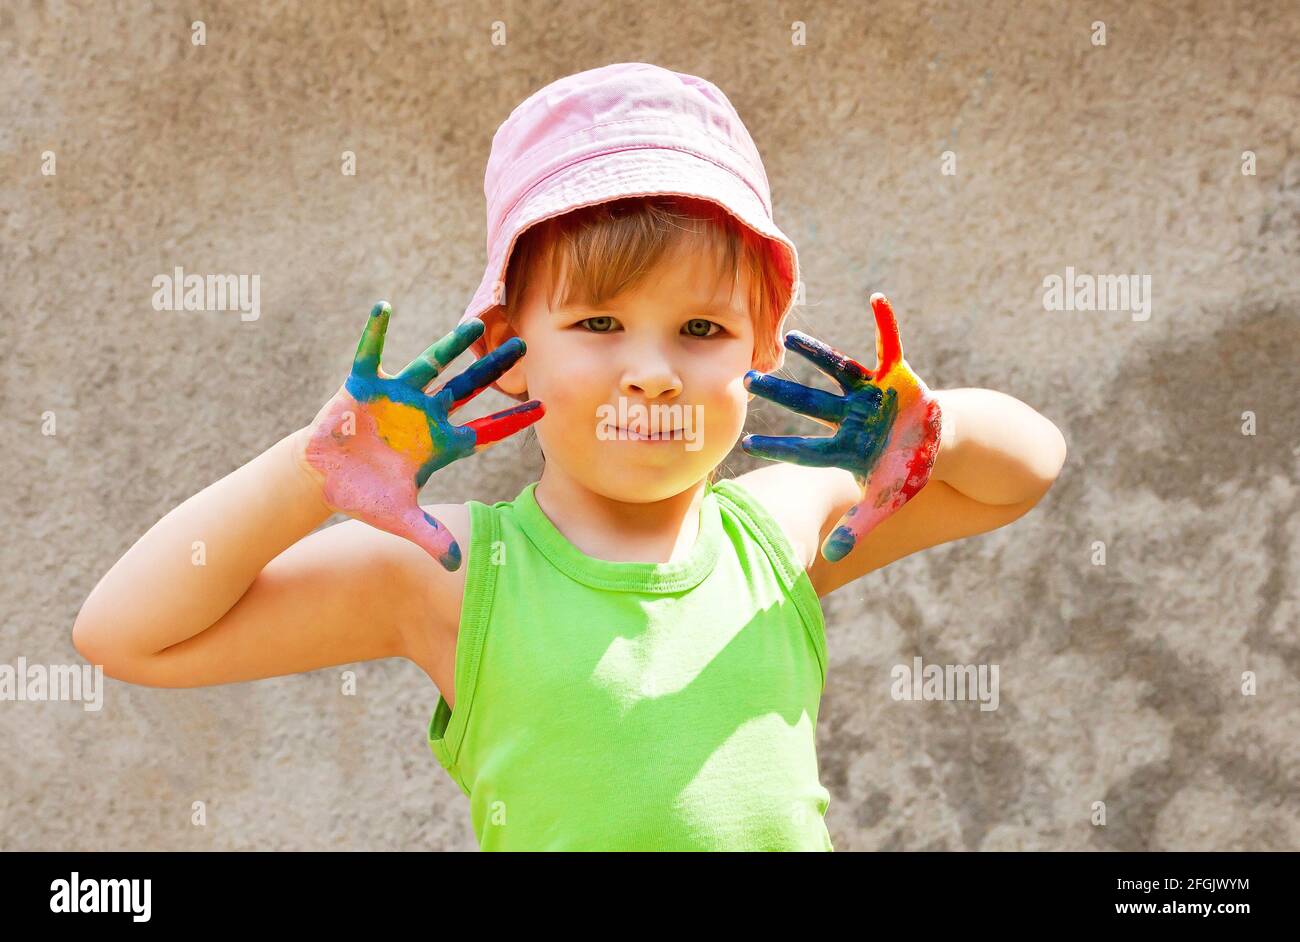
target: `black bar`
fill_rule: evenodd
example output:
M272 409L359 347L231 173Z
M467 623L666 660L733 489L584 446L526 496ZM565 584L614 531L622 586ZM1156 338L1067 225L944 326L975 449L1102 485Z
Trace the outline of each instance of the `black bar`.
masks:
M1057 929L1094 925L1190 928L1199 925L1224 934L1259 919L1285 919L1293 906L1282 898L1294 885L1295 854L1263 853L908 853L801 855L783 854L677 855L671 862L641 854L569 854L541 865L534 855L375 853L129 853L16 852L0 855L5 870L0 893L6 926L76 921L80 926L239 928L283 923L335 931L350 925L374 930L376 917L385 914L409 923L413 914L508 912L572 919L587 908L611 906L628 916L696 900L711 905L713 916L750 917L767 909L859 921L864 930L886 918L913 921L918 931L962 925L1045 927L1044 917ZM52 905L71 908L73 872L77 873L77 909L96 901L102 889L119 892L117 912L53 912ZM97 881L148 880L148 918L144 921L143 884L104 884ZM489 908L464 908L477 895ZM1221 911L1244 903L1247 911ZM1189 911L1209 903L1209 913Z

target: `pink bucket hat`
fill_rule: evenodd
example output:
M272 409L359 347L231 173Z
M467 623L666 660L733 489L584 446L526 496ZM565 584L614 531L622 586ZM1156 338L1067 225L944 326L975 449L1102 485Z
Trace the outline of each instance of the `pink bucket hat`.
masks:
M507 265L516 239L528 226L578 208L623 197L671 193L702 198L721 205L740 221L775 244L778 270L789 286L788 301L776 321L777 338L794 301L800 273L795 245L773 222L768 178L753 140L726 95L707 80L644 63L617 63L561 78L533 93L514 109L494 135L484 183L487 206L487 266L479 286L460 320L481 316L501 302ZM470 347L478 358L487 355L486 341L482 337Z

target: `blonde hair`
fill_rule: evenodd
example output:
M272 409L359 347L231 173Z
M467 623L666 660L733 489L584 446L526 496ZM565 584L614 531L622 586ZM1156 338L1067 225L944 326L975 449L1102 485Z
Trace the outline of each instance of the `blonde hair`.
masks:
M753 368L765 372L775 369L783 349L775 327L790 298L792 273L783 247L746 226L715 202L674 193L622 198L581 208L535 223L516 238L506 270L503 301L481 316L500 316L517 331L527 286L545 268L549 275L546 291L553 308L573 303L599 305L638 285L667 254L692 242L712 253L721 276L730 273L732 298L743 270L748 276L747 307L752 320L755 339ZM524 402L527 394L513 397ZM716 468L708 476L712 484Z

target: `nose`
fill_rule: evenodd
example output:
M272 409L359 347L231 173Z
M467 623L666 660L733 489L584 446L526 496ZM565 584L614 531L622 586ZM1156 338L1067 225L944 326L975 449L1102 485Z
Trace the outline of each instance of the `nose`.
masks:
M654 399L667 395L676 396L682 391L682 381L670 359L652 345L640 344L628 350L629 361L623 371L620 387L622 394L628 396L640 395L648 399Z

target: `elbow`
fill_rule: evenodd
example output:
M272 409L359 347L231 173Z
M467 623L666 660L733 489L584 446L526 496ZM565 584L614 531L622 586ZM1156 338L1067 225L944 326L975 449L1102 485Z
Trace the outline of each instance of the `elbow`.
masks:
M1035 472L1040 482L1040 497L1048 491L1058 478L1063 467L1067 456L1067 446L1064 436L1058 427L1049 422L1048 424L1050 431L1046 437L1046 442L1040 452Z
M93 626L91 622L79 617L74 624L72 632L72 644L77 653L90 665L100 667L106 677L120 679L121 675L116 660L113 656L113 647L105 638L106 632Z
M1056 442L1056 446L1051 467L1052 471L1050 478L1048 482L1049 487L1059 476L1067 457L1068 451L1066 441L1063 434L1057 426L1053 425L1052 427L1055 434Z
M106 639L112 635L104 626L104 620L95 614L95 597L99 589L98 584L95 589L83 603L74 620L71 639L73 647L80 656L92 664L99 664L107 646Z
M103 659L101 655L102 645L96 633L91 628L88 622L79 617L74 624L72 632L72 644L77 653L85 660L93 665L103 665ZM105 673L110 674L106 667Z
M73 647L82 658L94 668L102 670L103 676L118 681L137 685L160 687L185 686L173 683L158 668L158 662L151 656L134 653L124 647L112 626L95 622L79 617L73 627L72 636Z
M1027 510L1033 507L1046 495L1058 478L1063 467L1067 453L1066 441L1058 429L1052 424L1049 442L1040 450L1032 468L1029 472L1035 482L1031 493L1024 501Z
M79 616L74 622L72 633L72 644L77 653L87 660L91 659L89 651L91 643L90 632L86 622Z

